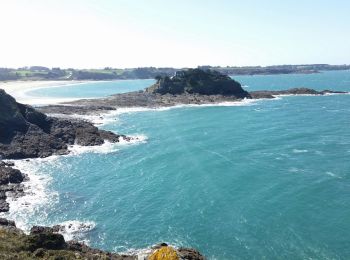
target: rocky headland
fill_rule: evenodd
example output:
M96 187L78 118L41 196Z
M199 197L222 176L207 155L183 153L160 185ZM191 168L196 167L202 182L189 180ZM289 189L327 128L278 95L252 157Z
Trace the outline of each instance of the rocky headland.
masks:
M227 76L215 71L196 69L189 69L189 70L177 72L174 77L162 76L157 77L155 84L144 90L126 93L112 95L106 98L92 99L84 99L72 102L68 102L61 105L53 105L39 108L41 112L53 114L62 114L69 115L73 114L90 115L101 114L121 108L141 107L146 108L172 107L178 105L193 105L214 104L226 102L234 102L241 101L245 99L271 99L281 95L322 95L334 93L341 94L346 92L326 90L322 91L318 91L308 88L294 88L286 90L271 91L269 90L249 92L243 89L240 83Z
M115 142L119 142L119 138L128 139L128 137L99 129L89 122L81 120L77 120L49 117L30 106L18 103L13 97L7 94L4 90L0 90L0 158L5 159L17 159L46 157L56 154L60 155L69 153L69 145L76 144L86 146L101 145L106 141Z
M15 99L4 91L0 89L0 212L5 212L9 211L9 203L6 201L8 197L18 197L24 194L22 182L27 180L27 175L14 168L14 163L1 161L1 159L23 159L45 157L53 155L63 155L69 153L69 146L76 144L83 146L89 146L100 145L107 141L117 143L120 139L129 140L131 139L124 135L119 135L108 131L100 130L91 123L83 120L70 120L62 118L49 117L30 106L18 103Z

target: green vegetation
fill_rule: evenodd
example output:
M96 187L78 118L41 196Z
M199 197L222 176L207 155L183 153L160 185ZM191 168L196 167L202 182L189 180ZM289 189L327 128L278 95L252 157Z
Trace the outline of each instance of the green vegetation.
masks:
M178 71L183 70L184 69L168 68L162 68L148 67L138 68L120 69L108 67L101 69L76 69L70 68L66 69L54 68L48 68L40 66L34 66L15 69L9 68L0 68L0 81L13 80L102 80L125 79L149 79L154 78L158 75L165 76L173 76ZM262 67L260 66L240 67L200 66L197 68L204 70L214 70L226 75L235 75L278 74L303 73L316 73L323 70L345 70L350 69L350 65L339 65L317 64L311 65L282 65Z
M167 76L157 76L156 78L157 82L146 90L147 92L163 94L182 94L186 93L190 94L213 95L234 95L238 97L243 97L248 96L247 92L243 90L240 83L232 79L228 76L216 71L211 70L191 69L176 72L175 76L171 77Z
M17 229L13 228L4 229L0 227L0 259L68 259L134 259L134 257L124 257L116 255L111 255L110 253L92 249L78 243L66 244L62 235L53 233L46 233L26 235Z

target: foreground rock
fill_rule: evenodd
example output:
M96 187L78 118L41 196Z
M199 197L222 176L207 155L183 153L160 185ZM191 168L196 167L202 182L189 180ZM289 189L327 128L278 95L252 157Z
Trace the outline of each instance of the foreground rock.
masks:
M20 184L27 178L25 174L18 170L13 168L6 163L2 162L0 162L0 212L5 212L9 211L9 203L6 201L8 196L15 197L23 196L24 194L23 186Z
M120 138L128 138L111 132L100 130L89 122L78 120L71 120L52 117L48 117L30 106L17 103L14 98L9 95L3 90L0 89L0 158L5 159L16 159L46 157L55 154L65 154L69 153L68 149L68 145L76 144L86 146L101 145L107 140L113 142L118 142Z
M92 248L82 243L75 241L65 241L64 237L61 234L57 233L58 228L42 227L33 227L29 235L24 234L24 232L16 227L15 223L6 219L0 218L0 259L102 259L127 260L138 259L137 255L118 254L104 251ZM152 250L146 257L146 259L183 259L202 260L204 258L197 250L186 248L175 249L165 244L161 244L160 246ZM170 252L173 258L156 258L153 256L158 256L163 252Z

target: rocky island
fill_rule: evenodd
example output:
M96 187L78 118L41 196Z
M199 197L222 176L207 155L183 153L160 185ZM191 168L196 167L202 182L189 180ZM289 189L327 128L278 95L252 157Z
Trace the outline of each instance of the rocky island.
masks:
M169 107L179 105L191 105L214 104L226 102L236 102L245 99L272 99L280 95L324 95L330 93L346 93L346 92L326 90L322 91L318 91L307 88L295 88L287 90L273 91L266 90L264 91L255 91L249 92L243 89L240 83L228 76L212 70L192 69L182 71L178 71L173 77L163 76L157 76L155 84L149 87L144 90L112 95L106 98L92 99L82 99L77 101L64 103L63 105L53 105L40 108L40 112L56 114L67 114L65 115L76 114L86 115L93 114L102 114L120 108L141 107L150 108Z

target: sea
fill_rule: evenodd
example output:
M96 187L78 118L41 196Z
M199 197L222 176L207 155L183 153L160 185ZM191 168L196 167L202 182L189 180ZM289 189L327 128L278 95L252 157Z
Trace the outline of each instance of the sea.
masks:
M16 161L17 167L29 175L30 181L26 182L27 195L10 202L11 212L1 215L17 221L18 226L27 230L33 225L63 225L65 238L83 240L91 246L117 252L135 252L140 253L156 243L165 242L176 247L192 247L197 249L209 259L350 259L350 95L334 95L320 96L282 96L272 100L249 100L205 106L177 106L172 108L148 109L137 108L122 109L103 115L95 123L102 129L137 137L137 142L115 144L108 143L95 147L71 146L71 154L66 156L54 156L42 159ZM249 91L266 89L275 90L297 87L350 91L350 71L326 71L315 74L232 76ZM96 98L124 92L140 90L152 84L154 80L128 80L124 81L98 82L51 88L39 88L26 93L28 97L43 98Z

